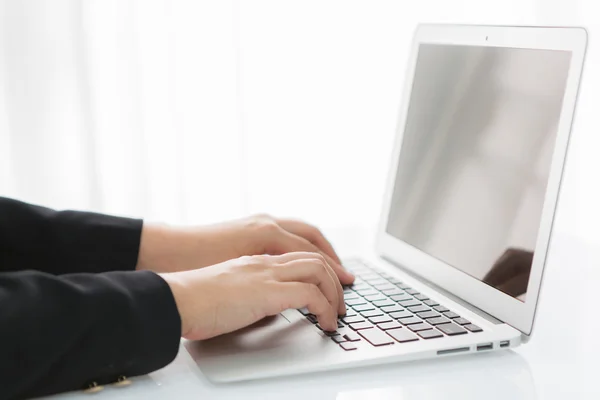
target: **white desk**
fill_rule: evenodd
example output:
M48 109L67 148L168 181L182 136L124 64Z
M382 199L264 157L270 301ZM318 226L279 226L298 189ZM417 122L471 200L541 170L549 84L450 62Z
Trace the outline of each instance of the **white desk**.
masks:
M545 277L532 341L514 351L462 356L404 364L335 371L319 375L315 374L225 385L214 385L204 378L183 346L174 362L167 367L148 376L134 378L132 385L120 388L107 386L103 391L93 395L76 392L55 396L62 399L89 398L104 400L137 398L150 399L277 399L296 400L335 399L339 400L420 399L557 399L600 399L600 368L596 365L600 358L600 348L597 344L600 337L600 283L599 246L557 233L554 238ZM331 235L341 254L353 254L343 250L351 249L355 250L369 243L357 235Z

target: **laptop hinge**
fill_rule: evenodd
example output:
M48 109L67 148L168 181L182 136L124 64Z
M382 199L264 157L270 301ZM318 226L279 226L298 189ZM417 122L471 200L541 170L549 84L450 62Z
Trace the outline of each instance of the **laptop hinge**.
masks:
M491 315L476 307L462 299L429 281L409 270L405 268L401 265L389 258L382 255L379 256L388 263L400 269L405 273L427 286L449 298L464 307L473 312L492 323L497 325L504 323Z

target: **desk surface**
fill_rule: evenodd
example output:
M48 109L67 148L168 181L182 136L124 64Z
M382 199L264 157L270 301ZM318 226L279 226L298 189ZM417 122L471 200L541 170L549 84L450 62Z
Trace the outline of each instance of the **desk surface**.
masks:
M600 259L599 246L568 235L557 233L554 237L546 271L532 340L514 351L462 356L402 364L334 371L325 373L232 384L214 385L204 378L183 346L174 362L165 368L147 376L134 378L132 385L125 387L107 387L92 397L97 400L137 398L152 399L234 399L278 399L284 396L289 400L322 399L352 400L357 399L441 399L445 398L478 399L600 399L600 369L596 364L600 357L600 348L597 344L600 333L600 320L596 309L600 302L600 268L596 268ZM357 231L350 234L347 230L344 234L330 235L341 254L355 254L357 248L366 248L371 243ZM87 398L93 395L74 392L54 397L62 399ZM354 249L352 253L343 250Z

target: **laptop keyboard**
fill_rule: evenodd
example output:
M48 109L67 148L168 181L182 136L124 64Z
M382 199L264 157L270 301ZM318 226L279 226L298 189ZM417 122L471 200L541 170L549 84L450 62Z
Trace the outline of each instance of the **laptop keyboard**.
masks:
M425 295L384 272L378 271L357 259L345 264L346 268L356 275L355 284L344 287L344 297L347 308L347 315L339 317L337 330L332 332L323 331L327 335L345 351L357 350L357 342L366 342L373 346L381 346L425 340L431 340L444 337L482 332L483 329ZM317 318L306 309L299 309L301 313L320 330Z

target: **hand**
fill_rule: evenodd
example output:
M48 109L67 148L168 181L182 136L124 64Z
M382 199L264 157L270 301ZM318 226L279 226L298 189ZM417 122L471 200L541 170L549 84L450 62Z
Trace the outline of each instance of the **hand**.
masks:
M200 268L243 256L264 254L277 255L297 251L318 253L322 255L344 285L354 282L354 276L343 268L339 258L331 245L320 231L314 226L295 220L273 218L264 214L239 220L210 226L187 228L180 228L148 224L143 228L138 265L138 269L148 269L158 272L174 272Z
M290 253L279 256L248 256L235 259L207 268L190 271L160 274L172 289L182 321L182 336L188 339L197 340L206 339L242 328L266 317L275 315L285 310L307 307L309 311L317 316L320 325L327 330L337 330L337 317L346 313L342 288L332 269L322 255L315 253Z
M484 278L484 282L514 297L517 297L526 293L533 259L533 252L514 248L509 248L504 253L495 263L491 269Z

